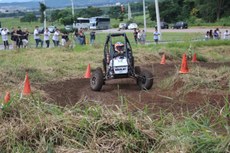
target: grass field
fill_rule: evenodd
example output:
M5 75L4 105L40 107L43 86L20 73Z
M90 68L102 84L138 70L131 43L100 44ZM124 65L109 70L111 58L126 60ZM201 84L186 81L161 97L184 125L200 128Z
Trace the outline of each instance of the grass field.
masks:
M226 98L223 106L214 106L209 103L192 112L188 111L178 112L176 114L162 110L158 112L151 112L148 107L132 112L128 110L125 97L117 98L122 105L111 107L97 103L93 103L84 99L78 102L73 106L68 106L64 107L49 103L43 100L43 94L39 87L49 82L83 77L87 66L90 63L93 69L101 65L103 47L106 35L102 33L96 35L96 41L94 46L76 46L72 49L62 47L56 48L33 48L5 51L0 51L0 76L1 102L7 90L11 92L11 105L0 112L0 152L58 152L62 153L85 152L134 152L138 153L143 152L171 153L186 152L197 152L224 153L230 152L230 148L229 99ZM230 62L230 41L219 40L194 42L190 40L197 38L197 34L188 35L184 33L164 33L164 40L187 40L179 44L174 42L165 44L136 45L133 40L132 32L127 35L131 41L136 63L142 65L152 63L158 63L160 59L159 53L164 52L167 56L171 58L171 62L176 62L181 61L182 54L186 53L190 58L196 51L198 60L206 62ZM196 91L203 86L212 90L217 91L219 83L230 79L229 67L223 66L217 69L212 69L196 67L189 76L180 77L188 83L182 88L186 91L191 89L191 85ZM20 99L20 94L26 71L28 70L32 88L34 95ZM174 75L156 84L162 89L166 89L174 83ZM226 94L230 92L230 81L225 90ZM148 33L147 40L152 41L152 34ZM31 23L31 29L38 23ZM34 42L31 35L32 46ZM13 22L8 24L18 24ZM20 27L28 26L25 24Z

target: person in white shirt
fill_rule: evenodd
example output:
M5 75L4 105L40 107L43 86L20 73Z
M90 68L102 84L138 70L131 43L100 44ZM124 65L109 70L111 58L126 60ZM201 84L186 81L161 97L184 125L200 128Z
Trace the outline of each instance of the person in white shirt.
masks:
M230 35L227 29L224 33L224 39L229 39L229 35Z
M43 42L40 38L39 29L38 31L38 26L36 26L34 32L34 37L36 44L36 49L38 47L39 43L41 43L41 47L43 47Z
M156 30L158 29L155 29L155 33L154 31L153 36L154 34L153 38L156 44L158 44L159 38L160 33Z
M4 49L6 49L4 50L9 49L8 36L8 31L9 33L8 29L4 28L3 28L1 32L2 38L3 44L4 42Z
M55 47L56 45L56 47L59 46L59 37L60 33L59 29L56 29L54 33L52 39Z
M50 42L50 33L47 27L46 30L44 32L44 40L46 44L46 47L49 48Z

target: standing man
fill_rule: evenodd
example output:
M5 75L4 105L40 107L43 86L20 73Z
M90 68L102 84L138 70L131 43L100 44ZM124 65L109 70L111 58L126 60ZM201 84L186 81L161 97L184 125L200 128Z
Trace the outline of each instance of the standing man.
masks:
M16 27L15 29L13 26L11 34L11 38L13 45L13 49L14 49L18 48L16 46L17 39L18 39Z
M157 31L157 28L155 28L155 32L152 34L154 35L153 38L156 44L158 44L159 38L160 33Z
M50 33L47 27L44 32L44 40L46 44L46 47L49 48L50 42Z
M39 29L38 31L38 26L36 26L34 32L34 39L36 43L36 49L38 47L39 43L41 43L41 47L43 47L43 42L40 38Z
M28 43L29 43L28 39L29 35L29 32L27 28L26 27L22 33L22 39L23 47L26 48L28 47Z
M56 29L53 35L52 39L55 47L58 47L59 45L59 37L60 33L59 29L56 28Z
M23 42L22 41L23 37L23 33L20 26L18 26L18 29L16 33L17 33L18 38L16 42L17 47L20 48L22 45L23 47Z
M3 28L1 32L0 32L2 36L2 40L4 44L4 49L6 49L4 50L9 49L8 36L8 30L5 28Z
M135 42L137 45L137 37L138 33L136 28L135 28L133 33Z
M90 44L93 45L95 40L95 31L91 31L90 34Z

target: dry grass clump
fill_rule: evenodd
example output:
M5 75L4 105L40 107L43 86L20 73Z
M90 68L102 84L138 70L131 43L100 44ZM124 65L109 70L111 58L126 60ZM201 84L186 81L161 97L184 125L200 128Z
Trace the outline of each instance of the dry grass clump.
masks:
M189 91L199 90L197 89L201 90L204 89L208 91L224 90L228 91L226 90L230 89L230 84L229 79L230 81L230 71L229 67L227 67L223 66L216 69L209 69L197 66L194 67L190 69L192 71L187 75L181 75L181 78L184 83L183 87L180 89L184 91L191 90Z
M154 114L139 110L138 112L132 113L128 112L126 106L124 105L111 109L109 107L94 105L92 103L85 101L80 102L74 106L69 108L65 107L61 107L51 104L44 103L36 98L19 99L19 97L15 95L11 106L4 110L0 115L0 152L36 152L40 153L51 152L69 153L78 152L88 153L95 152L108 152L112 153L123 152L157 152L161 153L170 152L200 152L204 151L211 152L224 152L229 151L229 146L230 142L229 135L229 124L227 120L229 117L229 105L227 101L225 106L221 108L209 105L202 108L193 114L188 113L183 115L179 119L170 113L166 113Z
M1 129L0 136L0 152L45 152L49 151L62 152L135 152L144 152L153 149L156 144L155 134L155 130L151 128L151 120L143 116L142 119L129 115L129 113L121 111L117 106L118 110L111 110L107 107L91 106L85 106L82 109L78 103L75 107L69 108L64 108L44 103L40 103L38 100L32 99L26 99L18 101L11 107L2 112L0 120L1 120L0 129Z

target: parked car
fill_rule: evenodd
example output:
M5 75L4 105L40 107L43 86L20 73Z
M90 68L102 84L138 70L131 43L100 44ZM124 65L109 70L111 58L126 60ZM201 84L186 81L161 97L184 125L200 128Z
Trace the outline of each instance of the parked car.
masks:
M56 29L56 27L54 26L49 26L48 29L50 33L54 33Z
M186 22L180 21L181 22L176 22L173 26L172 28L175 29L187 29L188 28L188 24Z
M160 22L161 29L168 29L169 27L168 23L164 22ZM157 28L157 25L155 25L155 28Z
M122 30L128 29L128 25L125 23L120 23L119 25L119 29L124 29Z
M38 30L39 34L43 34L44 32L44 27L39 27Z
M137 29L138 27L139 26L135 23L130 23L128 26L129 31L130 30Z
M73 26L71 25L66 25L65 28L66 31L69 32L73 32L74 30L73 31Z

